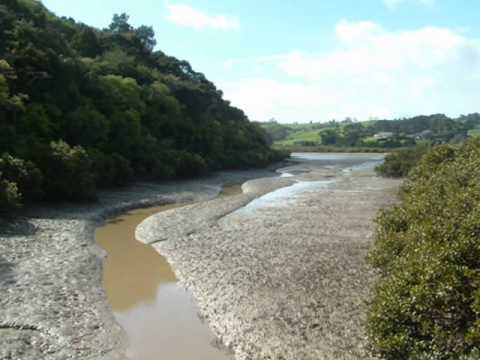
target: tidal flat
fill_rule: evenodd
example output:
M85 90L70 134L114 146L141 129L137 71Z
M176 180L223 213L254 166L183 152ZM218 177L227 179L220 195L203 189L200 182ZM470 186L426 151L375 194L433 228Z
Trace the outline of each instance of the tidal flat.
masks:
M293 163L277 172L260 170L220 173L204 179L166 184L141 184L123 191L105 191L97 204L81 206L68 204L32 209L17 221L2 225L0 232L0 285L2 290L0 328L0 359L125 359L129 339L114 317L102 283L103 263L106 253L95 244L95 231L98 225L131 209L180 202L187 205L162 212L146 219L136 230L137 238L152 246L169 261L181 286L189 290L195 299L202 317L220 343L234 353L235 359L367 359L364 334L365 304L375 275L364 259L372 243L374 226L372 221L379 209L395 203L399 181L375 177L372 166L382 159L381 155L357 154L345 157L337 158L293 158ZM243 183L241 194L219 198L222 186L229 183Z
M137 229L137 238L154 246L172 265L182 285L192 291L204 317L219 340L234 353L237 360L287 359L291 360L336 359L369 359L365 335L366 303L376 275L366 262L366 256L372 245L374 229L373 221L379 209L394 204L400 181L376 177L372 168L382 160L382 155L334 155L308 154L307 158L297 155L295 164L279 171L294 176L252 180L243 184L243 194L227 199L216 199L157 214L145 220Z
M217 197L222 190L224 184L241 183L253 178L278 176L273 169L221 172L208 177L196 180L158 184L142 183L120 190L104 191L99 194L99 202L90 204L53 204L32 208L24 212L16 219L0 224L0 339L0 359L44 360L85 359L125 359L129 340L124 331L115 319L102 283L103 265L106 254L95 242L95 229L107 220L116 217L133 209L144 208L167 204L200 202Z

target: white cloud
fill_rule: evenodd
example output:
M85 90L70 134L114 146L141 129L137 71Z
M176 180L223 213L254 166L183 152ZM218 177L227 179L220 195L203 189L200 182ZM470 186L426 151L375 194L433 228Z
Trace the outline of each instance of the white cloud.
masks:
M274 78L265 78L252 77L222 84L226 98L245 110L252 119L263 120L275 117L282 121L321 121L348 116L354 116L364 119L371 116L392 117L441 112L456 116L460 113L478 111L478 84L480 80L480 42L447 28L429 27L406 31L388 31L378 24L371 22L356 22L340 21L335 28L336 47L332 51L318 54L297 51L259 59L267 74L276 69L281 75ZM232 67L243 66L253 68L252 64L232 63Z
M168 14L167 19L173 23L182 26L190 27L198 29L208 28L222 30L238 29L240 27L240 23L238 19L229 17L222 15L211 15L194 9L188 5L178 4L167 4Z
M397 8L400 5L407 2L415 3L420 5L427 6L431 6L435 5L436 1L437 0L383 0L383 2L388 8L392 10Z

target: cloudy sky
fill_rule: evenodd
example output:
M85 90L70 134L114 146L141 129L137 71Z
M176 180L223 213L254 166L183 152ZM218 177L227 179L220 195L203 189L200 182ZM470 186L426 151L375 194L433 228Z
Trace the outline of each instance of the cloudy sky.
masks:
M432 113L445 113L452 116L480 111L480 23L478 19L480 0L228 0L171 0L167 1L149 0L85 0L73 2L62 0L44 0L43 3L58 15L70 16L80 21L102 28L108 25L113 13L126 12L131 16L131 23L135 25L152 25L156 31L159 49L169 54L189 61L197 71L204 73L224 91L225 98L244 110L252 120L265 121L273 117L282 122L328 121L333 118L355 117L361 120L373 117L389 118Z

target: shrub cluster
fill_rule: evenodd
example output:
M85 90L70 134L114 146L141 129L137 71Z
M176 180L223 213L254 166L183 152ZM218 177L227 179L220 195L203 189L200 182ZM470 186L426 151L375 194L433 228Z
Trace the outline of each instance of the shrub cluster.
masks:
M0 172L2 172L4 178L15 184L21 194L22 200L28 202L32 202L41 199L44 194L42 189L43 177L41 171L37 168L33 162L23 160L12 156L6 153L4 153L0 158Z
M42 198L42 184L43 178L38 168L31 162L15 158L7 154L3 154L0 158L0 213L6 213L14 210L18 208L25 202L30 202Z
M3 178L3 175L0 171L0 214L5 214L17 208L21 205L21 196L18 191L17 185L14 183Z
M430 148L428 145L417 145L416 147L403 149L393 152L387 155L385 159L384 163L376 167L377 174L387 177L391 177L395 178L406 177L411 169L419 162L423 155L427 153Z
M377 220L378 226L375 247L370 255L370 262L380 271L380 279L375 289L368 317L368 334L375 353L383 359L430 359L434 360L459 359L480 359L480 139L470 141L459 147L444 145L432 149L410 173L403 190L403 201L399 206L383 211Z
M45 178L44 185L44 190L48 199L57 200L79 201L92 200L96 198L96 190L95 177L92 168L92 163L87 153L82 147L78 146L73 147L62 141L51 142L49 148L43 155L39 162Z
M13 210L26 203L30 203L44 199L53 200L83 201L96 199L96 182L93 164L85 150L81 147L72 147L62 141L50 143L48 147L40 151L35 163L16 158L6 153L0 157L0 208L6 211Z

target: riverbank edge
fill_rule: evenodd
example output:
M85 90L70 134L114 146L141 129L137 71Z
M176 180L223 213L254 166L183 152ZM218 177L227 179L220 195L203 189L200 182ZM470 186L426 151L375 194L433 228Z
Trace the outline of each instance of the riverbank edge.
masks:
M0 319L0 358L45 359L126 359L127 337L115 320L104 291L102 282L103 262L106 253L95 243L95 229L106 220L131 210L172 203L194 203L216 198L225 184L242 183L250 179L277 176L276 170L287 164L283 162L266 169L221 172L207 178L166 184L138 184L123 191L101 191L98 203L91 205L68 205L31 209L20 219L6 225L0 232L0 267L5 270L0 273L0 286L5 290L0 303L3 315Z

